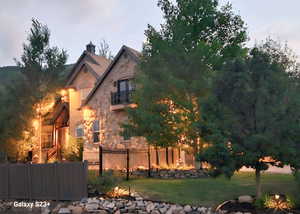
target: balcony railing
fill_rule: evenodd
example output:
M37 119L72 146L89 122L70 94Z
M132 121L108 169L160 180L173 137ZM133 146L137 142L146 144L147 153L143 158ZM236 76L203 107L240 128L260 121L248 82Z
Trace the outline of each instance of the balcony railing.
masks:
M132 103L132 98L133 90L128 91L114 92L111 93L111 105L128 104Z

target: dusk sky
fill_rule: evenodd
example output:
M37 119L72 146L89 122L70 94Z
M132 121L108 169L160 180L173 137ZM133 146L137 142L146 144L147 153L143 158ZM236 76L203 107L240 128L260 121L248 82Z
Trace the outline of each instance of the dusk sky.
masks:
M47 1L33 0L8 0L1 2L0 13L0 66L15 65L13 58L19 58L22 52L22 44L26 39L27 33L31 25L31 18L36 18L48 26L51 31L51 44L67 50L69 57L68 63L74 63L81 54L84 49L86 44L91 41L97 46L103 38L109 43L113 54L116 54L120 47L124 44L141 51L142 43L145 39L144 32L148 23L158 28L159 24L163 22L161 10L157 7L157 0L56 0ZM248 27L248 30L251 40L248 45L251 46L254 42L264 40L267 36L283 41L287 41L289 46L300 56L300 1L290 0L264 0L230 0L236 13L242 16ZM220 0L223 5L227 0Z

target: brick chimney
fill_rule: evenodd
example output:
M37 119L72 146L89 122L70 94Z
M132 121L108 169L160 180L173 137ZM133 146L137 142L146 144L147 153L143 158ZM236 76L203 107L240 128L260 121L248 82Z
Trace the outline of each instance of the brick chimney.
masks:
M86 51L90 53L95 54L95 46L91 41L90 43L86 45Z

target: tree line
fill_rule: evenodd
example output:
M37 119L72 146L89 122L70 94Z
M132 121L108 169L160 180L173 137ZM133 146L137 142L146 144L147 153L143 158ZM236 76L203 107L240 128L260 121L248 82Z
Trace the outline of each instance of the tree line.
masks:
M143 48L143 55L139 67L141 71L135 81L138 86L133 99L137 106L133 109L128 109L129 119L123 126L126 134L145 137L150 144L156 147L163 147L188 145L199 161L209 163L214 177L223 174L229 177L244 166L255 168L257 190L257 197L261 197L261 185L260 176L262 171L268 169L269 165L281 166L288 164L295 169L299 168L300 99L299 80L299 68L294 53L286 46L269 38L251 48L246 48L246 43L249 39L246 26L242 18L234 13L231 4L220 6L216 0L209 0L197 1L192 0L180 1L159 0L158 5L164 13L164 22L159 30L149 25L146 31L147 41ZM266 158L273 161L267 163Z

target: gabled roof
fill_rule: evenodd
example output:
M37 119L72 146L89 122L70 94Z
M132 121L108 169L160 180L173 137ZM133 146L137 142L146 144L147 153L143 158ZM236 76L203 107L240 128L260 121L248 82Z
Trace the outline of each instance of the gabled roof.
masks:
M110 64L107 68L103 74L98 80L95 85L95 86L89 94L83 103L81 107L85 106L90 100L94 95L97 90L101 85L111 71L114 67L122 55L122 54L126 52L136 63L138 63L140 59L141 55L141 53L135 50L124 45L119 51L118 53Z
M70 73L67 78L67 81L66 86L69 86L76 78L80 71L82 67L82 66L86 65L88 69L87 70L97 79L100 77L110 63L110 60L106 59L105 57L96 55L89 52L85 50L79 58L76 63L73 67ZM89 58L91 62L85 61L82 60L86 57L88 57Z

